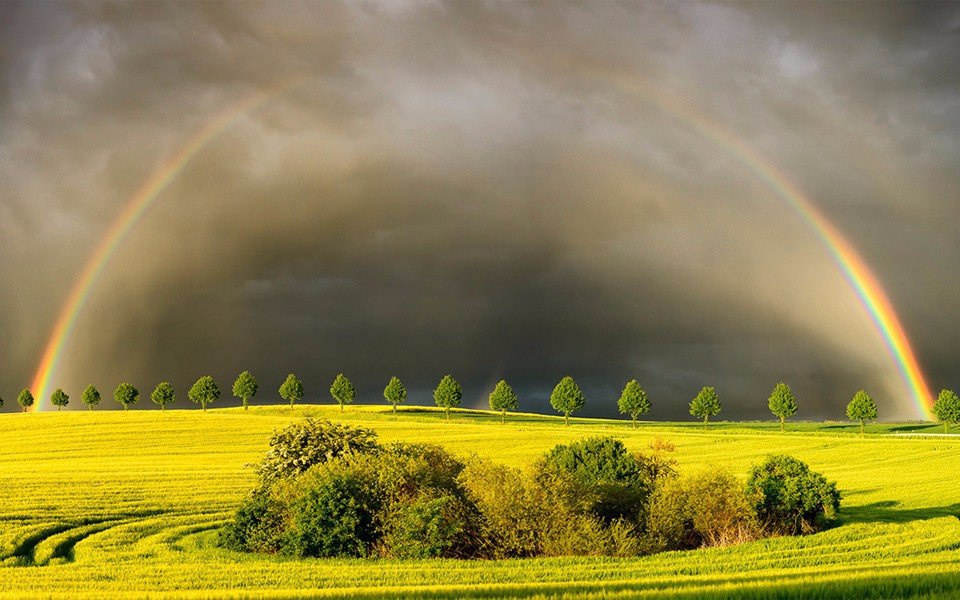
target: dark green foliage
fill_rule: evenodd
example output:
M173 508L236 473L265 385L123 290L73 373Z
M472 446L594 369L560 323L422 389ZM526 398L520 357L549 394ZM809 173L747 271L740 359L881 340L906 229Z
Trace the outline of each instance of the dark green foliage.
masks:
M938 420L943 423L945 432L948 432L948 426L960 422L960 396L951 390L944 389L940 391L933 407L933 412Z
M618 402L618 407L621 414L629 414L635 427L638 416L645 414L650 411L651 406L647 394L635 379L633 379L626 383Z
M258 391L258 383L255 377L248 371L246 370L239 374L232 387L232 393L234 397L241 399L244 409L248 409L250 400L255 397Z
M136 403L139 399L139 391L130 383L126 382L119 384L114 393L114 399L124 407L124 410L128 410L131 405Z
M569 426L569 415L582 410L585 404L585 398L582 391L571 376L565 376L561 380L555 387L551 394L550 399L551 406L557 411L563 414L565 419L565 424Z
M302 382L292 373L287 376L287 377L279 389L280 396L288 401L292 410L294 403L302 399L304 395L304 387Z
M341 373L336 376L330 388L330 394L340 406L342 412L345 405L352 403L355 397L356 393L355 389L352 383L346 376Z
M434 391L434 399L437 406L445 409L447 420L451 409L459 406L462 398L462 387L458 381L448 374L443 377Z
M588 507L591 513L607 522L617 519L640 521L651 483L643 477L644 472L638 459L628 452L621 441L608 437L596 437L566 445L558 445L546 454L540 466L540 471L554 477L569 477L580 489L579 496Z
M780 419L781 431L784 431L784 423L786 419L795 415L798 409L796 399L791 389L787 384L780 382L774 387L768 400L768 406L771 412Z
M25 413L34 403L34 398L31 392L27 389L23 389L18 396L17 402L22 408Z
M518 407L518 397L514 391L505 380L500 380L496 385L489 397L489 403L491 410L500 411L502 423L505 421L505 415L506 411L515 411Z
M237 511L233 520L219 532L219 543L232 550L265 553L274 553L279 551L284 528L282 505L273 498L268 488L257 488L246 498Z
M87 405L89 410L92 410L94 406L98 405L101 399L101 393L91 384L84 389L80 400L86 405Z
M462 544L461 539L471 520L470 515L471 509L459 498L450 494L435 495L424 494L408 499L404 499L395 503L385 519L386 525L379 549L383 555L397 558L412 559L458 556L457 546Z
M860 432L862 436L864 432L864 423L878 419L878 414L877 405L870 395L863 390L859 390L855 394L853 398L847 407L846 412L849 419L860 423Z
M704 428L706 428L709 417L717 415L721 410L721 405L717 393L713 387L703 387L696 397L690 402L690 414L703 419L704 423Z
M387 402L391 404L393 408L393 412L396 412L397 405L405 401L407 397L407 392L400 379L394 376L389 381L386 387L385 387L383 395Z
M51 396L50 400L52 405L57 406L58 411L62 409L62 407L67 406L69 402L69 397L61 388L57 388Z
M165 381L158 384L155 389L151 394L150 398L153 403L160 406L163 411L167 405L172 404L175 400L175 391L172 385L168 382Z
M221 392L219 386L210 375L200 377L193 385L188 392L188 398L195 404L199 404L205 412L207 406L220 398Z
M841 496L834 482L828 482L823 475L811 471L805 463L789 456L770 456L764 463L752 468L746 486L747 494L751 498L761 524L771 533L791 535L808 533L820 530L834 518L839 510Z
M281 538L280 552L299 557L363 557L368 555L377 536L376 517L382 506L382 500L369 474L355 469L328 470L314 479L301 496L291 503L288 520L289 524Z
M339 424L324 420L315 420L309 417L274 434L269 441L270 450L257 468L257 473L263 485L268 485L278 479L293 477L316 465L353 452L368 452L377 447L376 433L369 429Z

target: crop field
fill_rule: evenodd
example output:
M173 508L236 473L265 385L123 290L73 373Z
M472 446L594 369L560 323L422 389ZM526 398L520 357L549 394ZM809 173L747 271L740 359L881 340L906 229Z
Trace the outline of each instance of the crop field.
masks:
M0 597L226 597L349 597L356 598L529 597L851 597L960 597L960 437L897 435L904 433L937 433L943 429L918 424L876 425L862 438L847 424L793 424L782 434L774 423L718 423L705 432L698 424L642 423L635 430L625 421L575 419L565 428L561 418L513 415L502 426L498 416L479 411L457 411L448 423L436 410L408 408L394 415L385 407L352 406L342 413L335 407L297 406L199 411L107 411L0 415ZM617 435L632 449L644 449L656 436L674 442L681 472L723 467L744 478L749 466L771 453L790 453L837 482L843 494L842 520L836 527L812 536L768 539L732 547L668 553L631 559L590 557L487 561L303 560L235 553L216 547L216 534L255 482L249 465L263 457L271 432L307 414L373 427L384 441L430 441L464 457L474 454L510 465L525 465L556 444L594 435Z

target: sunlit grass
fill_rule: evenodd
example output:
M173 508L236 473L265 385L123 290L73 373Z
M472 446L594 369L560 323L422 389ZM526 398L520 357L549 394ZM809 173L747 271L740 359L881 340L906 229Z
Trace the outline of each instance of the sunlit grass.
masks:
M956 595L960 590L960 483L953 475L960 460L960 439L941 437L896 438L898 432L942 430L922 424L875 424L862 439L850 424L794 423L781 435L778 423L712 423L705 433L699 423L642 423L634 430L627 421L576 419L566 428L560 418L512 414L503 425L496 414L480 411L457 411L448 423L440 411L407 408L395 415L386 407L351 406L343 414L334 406L270 406L207 411L108 411L0 415L0 566L0 595L104 597L114 595L359 597L647 597L785 597L798 596L894 597ZM748 467L772 452L792 454L837 481L844 496L841 525L810 537L769 539L736 547L664 554L634 559L586 558L485 561L298 560L227 552L215 546L216 533L254 482L253 470L244 466L262 457L271 433L307 413L375 428L383 440L429 441L463 456L474 454L515 466L527 465L555 444L593 435L617 435L631 448L641 450L658 436L673 441L682 471L721 467L745 477Z

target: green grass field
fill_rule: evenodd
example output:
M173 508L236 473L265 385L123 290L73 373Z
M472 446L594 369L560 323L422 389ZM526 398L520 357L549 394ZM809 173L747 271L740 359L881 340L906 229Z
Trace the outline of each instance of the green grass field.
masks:
M566 428L561 419L531 415L511 416L504 426L491 413L462 411L448 421L429 409L407 409L394 416L385 407L350 407L342 415L336 407L306 406L293 409L273 406L203 411L107 411L0 415L0 597L106 597L120 595L159 597L533 597L758 597L877 598L960 597L960 486L955 470L960 461L960 437L903 437L896 433L940 433L941 428L918 424L874 425L863 439L847 424L794 424L782 435L774 423L717 423L706 434L699 424L642 423L635 431L624 421L576 419ZM771 453L793 454L837 482L844 495L842 523L829 531L806 537L769 539L734 547L669 553L633 559L589 558L470 561L299 560L234 553L215 547L216 533L254 483L253 470L244 466L261 459L271 433L306 413L375 428L384 441L430 441L463 456L474 454L512 465L526 465L555 444L593 435L616 435L638 451L658 436L675 443L682 473L720 466L744 477L749 466Z

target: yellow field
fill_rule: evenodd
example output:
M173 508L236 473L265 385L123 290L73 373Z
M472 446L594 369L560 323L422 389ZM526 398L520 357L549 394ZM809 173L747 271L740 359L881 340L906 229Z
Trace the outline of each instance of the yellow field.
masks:
M109 411L0 415L0 597L16 596L285 597L295 596L405 597L704 597L909 597L960 596L960 482L955 473L960 460L960 438L906 438L878 432L862 439L845 428L804 425L784 435L766 426L722 424L705 433L697 427L646 423L634 431L624 422L583 419L564 427L560 419L530 416L509 417L506 426L485 413L459 412L448 423L433 411L409 410L392 416L385 407L350 407L342 415L336 407L307 406L193 411ZM511 465L526 465L555 444L601 433L620 436L630 448L642 449L656 436L673 441L682 472L721 465L744 477L749 466L771 453L790 453L837 482L844 495L842 524L828 531L808 537L771 539L729 548L670 553L634 559L589 558L470 561L297 560L233 553L215 547L216 533L254 483L253 470L244 466L260 460L272 432L306 413L376 428L383 441L431 441L465 457L472 453Z

